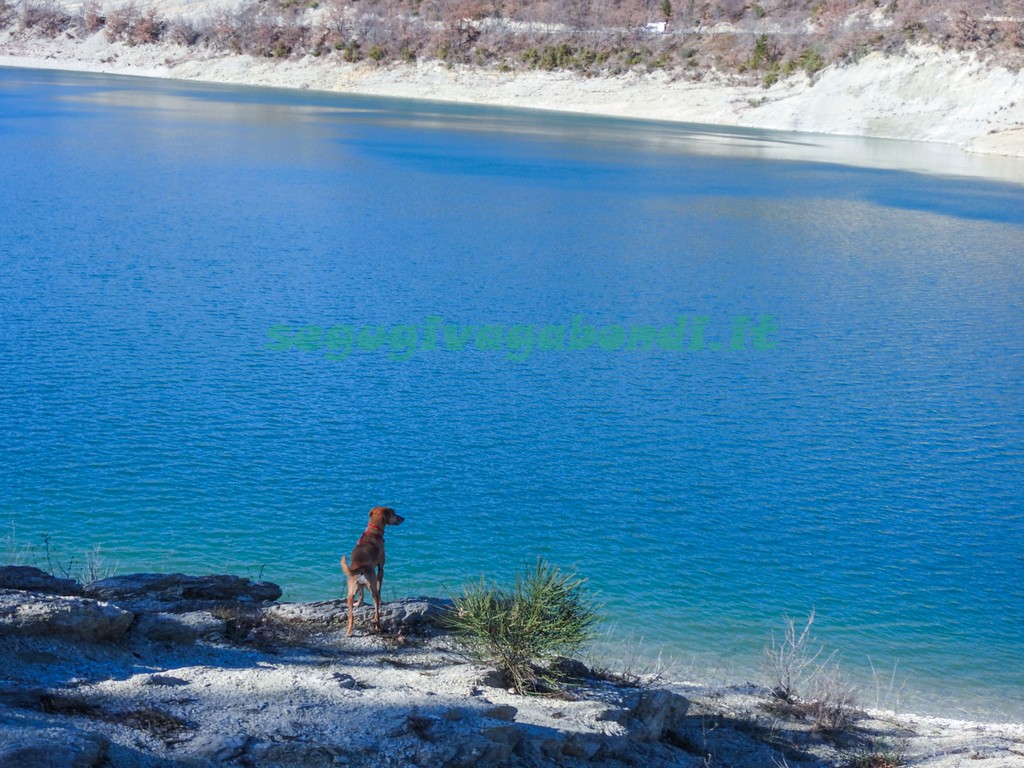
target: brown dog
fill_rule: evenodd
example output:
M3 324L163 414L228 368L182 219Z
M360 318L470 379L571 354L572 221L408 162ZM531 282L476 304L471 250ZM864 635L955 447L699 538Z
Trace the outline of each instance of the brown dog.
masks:
M341 559L341 568L347 579L348 637L353 634L354 621L353 600L355 593L359 591L358 607L363 604L365 587L370 589L374 604L374 621L376 629L380 632L380 592L383 581L385 558L384 533L386 525L399 525L405 520L391 508L378 506L370 510L368 526L358 541L351 554L351 566L347 563L344 554Z

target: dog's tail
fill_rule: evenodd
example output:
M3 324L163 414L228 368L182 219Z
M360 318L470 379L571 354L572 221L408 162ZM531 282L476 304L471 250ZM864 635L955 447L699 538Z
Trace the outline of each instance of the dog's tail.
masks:
M347 564L345 555L342 555L340 563L341 569L346 576L352 576L353 574Z

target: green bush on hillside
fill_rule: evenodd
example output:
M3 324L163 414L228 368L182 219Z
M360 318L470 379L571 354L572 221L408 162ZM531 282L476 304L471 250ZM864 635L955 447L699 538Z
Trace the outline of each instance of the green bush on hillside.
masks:
M535 566L516 576L515 586L507 591L483 579L465 587L462 595L453 597L454 607L447 622L472 657L496 665L517 693L539 692L547 687L557 687L563 682L557 670L542 665L578 651L592 639L594 627L598 620L598 606L584 589L585 580L548 564L539 558Z

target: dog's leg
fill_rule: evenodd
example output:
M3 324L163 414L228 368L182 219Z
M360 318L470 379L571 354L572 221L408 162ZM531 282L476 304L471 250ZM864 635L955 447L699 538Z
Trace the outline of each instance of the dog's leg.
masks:
M347 596L348 622L346 637L350 637L353 635L354 625L354 607L353 603L354 587L354 580L350 580L348 585Z
M381 587L383 580L383 566L380 565L376 577L371 576L370 583L371 594L374 604L374 620L377 631L381 631L380 615Z
M354 629L354 612L353 597L355 592L358 587L358 578L348 567L344 554L341 559L341 568L346 578L347 594L346 603L347 601L348 616L347 637L351 637Z

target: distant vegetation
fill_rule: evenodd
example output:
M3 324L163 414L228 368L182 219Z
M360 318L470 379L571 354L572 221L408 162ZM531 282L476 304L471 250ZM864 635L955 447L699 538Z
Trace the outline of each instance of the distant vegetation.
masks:
M164 42L271 58L312 57L373 65L430 60L509 71L529 69L574 71L586 76L663 70L674 78L701 79L713 70L767 86L797 71L811 76L829 64L853 61L871 51L897 52L914 43L930 43L951 49L975 51L1015 70L1024 65L1024 11L1020 0L726 0L333 0L255 0L237 10L212 11L201 20L164 16L156 8L108 0L88 0L73 14L55 0L0 0L0 26L47 35L82 35L103 31L110 40L136 45Z

